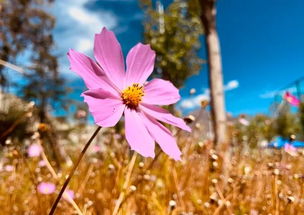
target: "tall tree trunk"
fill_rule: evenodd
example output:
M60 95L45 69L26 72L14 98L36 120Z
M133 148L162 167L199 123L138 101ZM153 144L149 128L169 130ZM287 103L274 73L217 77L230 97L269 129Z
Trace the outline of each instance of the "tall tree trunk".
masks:
M216 28L216 0L200 0L201 10L201 19L204 30L205 36L205 43L206 43L209 73L209 80L211 100L211 112L213 124L214 136L214 140L216 147L225 151L227 150L226 125L226 117L224 97L223 88L223 83L222 68L220 48L219 40Z

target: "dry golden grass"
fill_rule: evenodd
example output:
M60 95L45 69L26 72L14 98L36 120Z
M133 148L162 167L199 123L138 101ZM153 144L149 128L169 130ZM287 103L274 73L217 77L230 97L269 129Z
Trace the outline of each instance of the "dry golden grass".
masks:
M110 136L102 137L111 140L101 152L87 154L71 181L69 188L75 191L76 195L75 201L84 215L102 214L110 215L116 212L120 215L147 214L160 215L171 214L178 215L211 214L259 215L257 214L273 215L284 214L299 215L304 214L303 188L304 176L304 156L300 151L294 157L284 151L269 149L259 149L243 151L236 147L229 151L230 161L223 166L221 156L222 152L214 151L208 141L200 141L197 134L187 135L178 131L177 136L179 144L183 152L183 161L175 162L157 148L155 159L146 159L131 152L125 142L116 140ZM21 147L9 146L3 152L2 163L4 167L0 174L0 214L35 214L42 215L47 213L56 197L56 193L48 195L44 195L37 192L37 184L42 181L48 181L57 184L57 193L71 167L65 164L62 165L62 171L54 167L58 180L47 167L39 167L38 163L41 158L27 158ZM66 200L62 199L55 214L78 214L73 206ZM72 147L67 153L75 160L81 148ZM13 165L14 171L8 171L4 170L6 165ZM85 144L80 142L79 146Z

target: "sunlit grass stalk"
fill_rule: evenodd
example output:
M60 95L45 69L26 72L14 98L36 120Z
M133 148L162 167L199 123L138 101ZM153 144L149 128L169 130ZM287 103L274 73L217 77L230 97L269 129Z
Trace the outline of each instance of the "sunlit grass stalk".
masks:
M4 60L0 59L0 65L2 65L6 67L14 70L20 73L21 74L25 73L24 72L24 69L23 68L16 65L8 62Z
M219 184L215 184L215 188L218 194L223 202L223 205L226 206L227 210L228 210L229 214L233 214L233 213L229 206L226 205L226 204L228 197L228 196L225 198L219 186L217 185Z
M59 178L57 174L53 168L48 160L46 155L43 149L42 148L42 152L41 154L42 158L46 164L46 165L52 176L56 179L58 179ZM75 209L79 215L83 215L83 214L80 209L76 203L68 194L64 193L63 194L64 196L68 201Z
M137 157L137 153L135 151L128 166L128 169L125 181L123 185L122 190L120 193L118 200L116 202L112 215L117 215L117 214L119 211L121 204L123 201L126 194L126 189L128 188L130 181L130 180L134 166Z
M42 158L44 161L46 165L46 166L50 172L53 177L57 179L58 177L58 176L48 160L45 154L44 150L43 149L41 154Z
M80 186L78 190L79 190L80 193L82 193L85 188L86 185L93 171L94 167L93 165L89 165L89 167L85 177Z
M78 159L74 165L68 176L65 181L55 201L52 206L51 211L50 209L49 215L53 215L54 214L58 204L64 192L70 181L81 161L84 155L91 143L94 139L100 130L102 128L98 126L97 128L89 140L84 147L79 156Z
M30 166L24 156L23 153L19 152L21 155L22 160L25 165L29 171L30 177L30 179L35 186L36 188L38 185L38 183L36 182L34 174L30 167ZM41 205L41 200L40 200L38 192L35 192L38 204L39 212L40 214L42 210L41 207L42 203Z
M278 175L273 176L275 177L274 180L274 185L275 201L275 213L273 214L278 215L279 215L279 201L278 194L279 196L278 189Z
M299 199L301 200L303 198L303 194L304 190L302 185L300 184L302 183L299 183L300 191ZM296 205L294 210L296 211L300 211L301 202L299 201Z
M146 172L150 170L153 166L159 157L162 151L159 151L156 155L155 157L143 171L144 172ZM137 177L133 182L132 184L138 187L139 186L144 182L144 178L143 177L139 178ZM125 196L123 200L122 199L121 205L128 200L128 199L131 195L130 193L126 195Z
M169 162L171 166L172 170L172 174L175 188L176 190L177 198L180 204L182 204L182 200L179 194L180 194L180 187L178 182L179 180L178 181L178 177L177 173L176 168L172 162Z

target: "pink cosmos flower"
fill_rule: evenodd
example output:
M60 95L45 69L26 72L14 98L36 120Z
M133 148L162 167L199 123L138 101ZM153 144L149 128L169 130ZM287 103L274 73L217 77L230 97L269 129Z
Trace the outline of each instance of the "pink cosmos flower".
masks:
M94 55L97 61L96 62L83 54L73 50L68 51L68 56L72 70L82 77L88 89L83 94L84 100L88 105L96 124L103 127L113 127L120 119L124 114L125 124L125 132L126 138L131 148L146 157L154 157L154 140L159 144L163 151L176 160L179 160L181 153L171 132L163 125L159 121L173 125L190 132L191 130L183 120L172 115L166 110L156 105L168 105L176 103L180 98L178 89L174 87L171 82L160 79L156 79L146 82L152 72L154 67L155 53L149 46L139 43L130 50L126 59L126 71L121 47L113 32L103 28L102 32L95 35L94 48Z
M65 200L69 201L71 198L73 200L75 198L75 194L73 190L69 190L69 189L65 191L63 197Z
M28 156L31 157L36 157L40 156L40 155L42 151L42 149L41 145L37 144L31 144L28 149L27 152L28 152Z
M38 192L42 194L52 194L54 191L55 193L56 187L53 183L45 182L41 182L37 187Z
M286 152L292 156L296 156L297 154L297 149L292 145L288 143L285 143L284 148L285 152Z
M284 98L289 104L290 104L294 106L298 107L300 103L300 100L298 98L287 91L286 93L285 91Z

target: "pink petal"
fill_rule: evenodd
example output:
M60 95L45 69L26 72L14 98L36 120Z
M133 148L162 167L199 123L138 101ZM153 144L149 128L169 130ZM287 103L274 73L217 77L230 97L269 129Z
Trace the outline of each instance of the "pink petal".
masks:
M65 191L64 192L63 198L68 201L73 200L75 198L75 194L73 190L68 189Z
M42 151L42 149L41 145L37 144L31 144L28 149L27 152L28 152L28 156L31 157L36 157L40 156L40 155Z
M118 88L122 90L124 80L125 76L125 69L123 53L122 52L121 47L114 34L112 31L108 31L105 27L100 34L96 34L95 36L94 47L94 55L98 62L105 72L107 76Z
M40 183L39 183L37 187L38 191L39 192L43 194L52 194L54 191L55 193L56 187L53 183L46 182L42 182Z
M144 84L144 83L148 78L154 69L155 53L150 47L150 45L146 45L139 43L131 49L128 54L126 59L127 63L127 69L126 86L129 86L134 83Z
M146 104L142 104L141 106L140 104L140 109L147 114L152 117L160 121L173 125L189 132L191 132L191 128L188 126L186 124L183 119L173 116L171 113L164 109L153 105Z
M297 152L297 147L296 149L293 145L286 143L284 146L284 150L289 154L292 156L296 156Z
M171 157L176 160L180 160L181 151L179 149L176 143L176 141L169 130L164 126L156 120L151 117L144 114L142 114L142 116L144 123L150 134L160 146L163 151Z
M143 103L159 105L167 105L175 103L180 99L179 91L170 81L166 81L161 79L154 79L147 84L146 84L144 88L144 92Z
M118 90L115 90L113 85L99 66L91 59L85 55L71 49L67 54L70 62L70 66L71 70L75 72L80 76L81 76L85 83L88 89L91 89L102 88L113 93L118 94Z
M82 94L84 97L84 101L88 104L89 108L89 110L93 116L95 123L100 126L105 127L111 127L117 124L123 113L125 106L123 103L120 99L109 92L105 91L101 89L92 89L87 91Z
M134 150L140 154L145 157L150 157L154 158L155 154L154 153L154 141L147 130L143 122L143 120L140 116L139 113L134 110L128 109L130 108L125 108L124 112L125 116L125 128L126 138L132 150Z
M298 107L300 103L300 100L295 96L288 92L286 92L284 96L285 100L287 100L287 102L288 102L292 105Z

